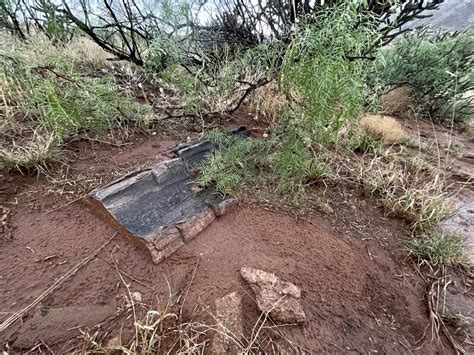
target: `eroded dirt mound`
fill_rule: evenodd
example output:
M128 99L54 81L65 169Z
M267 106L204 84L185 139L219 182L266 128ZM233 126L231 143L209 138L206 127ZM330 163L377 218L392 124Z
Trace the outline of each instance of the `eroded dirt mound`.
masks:
M27 333L30 339L41 339L45 333L35 325L42 309L54 309L55 314L81 308L77 317L57 315L65 332L56 332L48 345L57 353L72 351L67 345L70 338L80 336L81 319L85 319L88 327L96 308L101 308L101 318L112 317L128 293L118 274L119 269L133 292L139 292L143 301L150 304L167 302L170 292L189 288L183 307L183 316L195 314L196 309L208 305L213 309L216 299L236 290L241 296L244 313L244 333L248 336L260 314L251 289L238 272L244 265L275 273L283 280L293 283L302 290L301 303L307 318L302 325L284 327L285 336L295 344L311 353L374 352L385 353L434 352L440 347L429 340L419 343L429 319L423 298L425 289L421 280L397 253L393 254L386 245L394 246L396 240L404 238L404 233L397 223L391 221L379 235L364 235L342 224L332 224L322 215L316 214L305 220L255 207L243 205L221 218L159 265L153 264L147 254L124 238L117 237L92 261L41 302L37 309L0 335L0 344L16 345L15 351L31 346L20 341ZM80 201L66 204L56 195L46 193L50 187L46 181L24 178L9 182L12 236L0 241L2 260L0 267L0 308L2 320L30 303L57 279L110 238L114 231L88 211ZM72 164L72 169L86 173L91 166L105 170L136 165L152 156L155 162L163 158L157 153L165 144L156 136L153 141L146 141L127 148L126 152L110 148L105 152L89 151L80 162ZM383 217L371 210L368 224L378 225ZM209 321L209 316L203 313L201 321ZM93 164L100 155L102 165ZM118 336L119 327L110 336Z
M399 276L400 270L389 255L380 250L372 251L377 257L373 260L368 258L366 249L335 230L324 220L314 217L312 223L296 220L289 216L244 206L238 211L221 219L200 235L195 244L203 244L202 260L194 283L202 290L191 290L198 298L201 292L219 295L231 287L248 289L239 279L239 266L244 265L264 270L277 271L280 278L292 282L302 289L302 304L307 316L304 326L288 328L288 335L295 343L312 352L338 352L352 350L367 352L375 350L380 352L401 351L403 348L399 341L409 346L419 340L426 325L426 313L418 289L408 281ZM255 302L247 296L247 307L257 313ZM251 326L253 320L250 316L246 325ZM187 256L193 251L188 251Z

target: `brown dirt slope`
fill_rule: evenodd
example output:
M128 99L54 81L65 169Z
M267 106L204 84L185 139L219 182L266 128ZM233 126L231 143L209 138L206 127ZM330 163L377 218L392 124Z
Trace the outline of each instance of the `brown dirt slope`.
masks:
M296 219L288 215L250 206L241 206L234 212L219 219L197 237L159 265L154 265L147 254L119 235L92 261L43 301L35 311L0 335L0 347L7 343L17 351L31 347L34 343L45 342L56 353L66 352L68 338L79 336L79 328L112 316L125 297L126 291L112 263L116 263L129 277L131 291L139 291L145 302L155 303L168 297L167 280L174 291L190 285L183 311L189 315L199 304L213 306L215 299L235 290L243 296L245 329L248 333L259 314L251 292L238 273L243 265L276 273L283 280L294 283L302 289L302 303L308 319L303 325L284 328L286 337L310 353L437 353L450 353L448 349L422 338L428 322L423 283L397 250L405 237L404 230L397 221L387 220L374 208L367 204L364 210L364 227L378 230L376 234L362 232L352 217L358 213L351 209L337 211L346 218L337 218L332 223L325 217L316 213L306 219ZM52 191L51 183L44 178L13 176L4 177L8 192L5 203L12 211L8 222L11 228L11 237L0 239L0 320L7 318L10 312L23 308L74 265L104 243L114 231L88 211L80 201L70 202ZM83 143L75 146L82 159L71 164L70 175L102 175L104 180L115 171L162 159L159 151L172 143L155 136L122 148ZM38 325L43 315L48 332ZM189 278L196 271L191 284Z

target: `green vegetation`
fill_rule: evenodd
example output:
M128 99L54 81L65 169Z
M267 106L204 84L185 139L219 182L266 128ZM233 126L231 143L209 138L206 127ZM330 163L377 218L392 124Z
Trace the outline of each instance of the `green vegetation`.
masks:
M399 106L417 106L415 111L435 123L472 122L474 75L472 60L474 41L472 30L455 33L412 32L392 42L403 25L420 15L423 10L436 7L435 2L411 1L355 1L303 2L299 1L259 2L248 0L223 0L216 3L207 24L198 19L209 3L190 0L143 2L106 0L101 8L86 0L73 7L71 1L32 0L22 2L7 0L0 3L0 167L21 172L39 170L61 160L61 152L72 141L83 138L101 138L112 144L141 128L148 128L160 114L169 125L198 126L204 130L203 139L211 140L218 148L195 169L195 186L278 208L290 206L293 213L305 212L328 188L341 189L341 197L350 191L360 191L378 201L388 215L402 218L416 237L406 245L410 255L417 263L432 266L455 266L465 263L461 237L447 234L432 234L433 227L452 215L453 191L439 144L435 165L427 164L422 155L409 156L415 149L422 151L422 142L408 136L398 118L380 114L379 104L388 92L401 87L414 96ZM213 328L204 324L182 322L181 307L169 304L160 312L144 307L137 318L131 294L128 318L135 335L127 342L105 343L104 332L84 333L83 352L155 352L174 343L169 351L202 353ZM244 139L215 128L232 115L237 122L249 123L253 136ZM235 343L243 354L263 351L256 338L267 318L256 323L257 334L248 341ZM461 149L450 141L444 148L452 155L462 155ZM465 320L455 314L444 317L457 326L465 326ZM331 214L335 209L321 200L319 206ZM138 103L137 97L153 105ZM400 113L408 112L408 107L401 107Z
M168 29L176 34L157 33L143 53L143 66L151 82L178 90L180 114L207 117L211 114L233 112L242 104L264 112L265 117L271 117L271 129L264 140L255 138L241 140L215 131L208 134L219 143L219 150L200 166L196 178L199 188L211 186L223 194L240 195L242 191L259 190L266 201L286 198L298 203L309 187L319 182L360 186L379 199L388 212L405 218L413 228L425 230L450 215L450 197L440 173L420 170L406 163L393 147L404 141L403 131L396 121L376 116L361 118L366 111L375 109L380 87L385 87L402 76L414 86L430 86L426 98L461 94L473 72L462 64L471 43L467 32L458 35L439 37L413 36L402 38L391 47L381 50L377 14L361 11L363 4L347 3L332 8L321 9L309 21L302 21L281 38L246 47L234 45L209 46L205 42L189 42L184 32L170 24ZM77 46L77 39L63 45L56 44L54 38L19 42L7 35L0 49L4 123L3 128L12 132L11 138L2 143L0 158L4 166L10 169L34 168L58 157L61 146L79 135L113 135L147 125L152 119L151 108L136 102L128 90L122 90L113 75L97 75L101 68L111 68L103 51L84 42ZM436 65L425 66L426 56L436 58ZM187 47L192 45L195 59L190 59ZM187 9L180 18L187 21L190 15ZM447 59L446 53L455 54L453 59ZM403 70L395 70L395 64L403 66Z
M408 243L407 247L410 254L418 264L425 263L432 266L445 265L449 265L453 266L465 263L466 261L462 249L462 240L459 236L447 234L436 234L432 235L426 235L413 239Z
M233 21L194 28L192 5L184 3L175 11L164 1L162 12L169 15L169 21L140 28L131 34L119 21L109 23L121 30L116 36L106 37L107 28L96 34L104 41L99 41L70 13L68 19L119 59L125 59L142 66L150 84L165 86L177 96L168 98L179 108L164 112L171 117L200 117L208 121L213 115L231 114L245 105L270 120L264 139L253 138L241 140L218 131L207 132L209 137L218 143L219 149L199 167L195 182L200 188L211 187L224 194L238 195L250 189L261 191L266 201L284 198L297 202L308 192L308 187L320 182L361 187L379 200L388 213L403 217L415 229L425 230L451 215L451 198L440 166L431 171L410 164L397 147L406 140L402 127L394 118L377 115L364 116L364 112L377 110L378 95L396 85L416 86L420 110L435 117L452 117L462 120L470 109L467 93L472 86L473 73L468 54L472 52L472 34L468 31L451 35L412 34L401 38L388 47L382 47L388 33L380 30L383 16L364 2L342 2L336 6L319 8L311 16L303 17L270 40L254 37L253 29ZM79 135L112 135L146 125L152 118L151 108L136 102L128 90L123 90L113 75L104 74L99 69L110 66L98 46L92 55L78 54L77 39L63 45L57 43L58 36L46 31L50 39L17 41L8 36L0 49L0 71L3 100L2 113L6 119L3 127L12 133L0 152L0 159L7 168L31 168L56 158L60 147ZM50 17L64 29L57 33L71 33L64 17Z
M200 188L204 188L211 184L214 184L215 189L221 193L227 195L233 195L238 194L241 189L257 183L257 180L261 180L264 175L269 175L270 171L269 160L268 158L275 143L273 140L243 139L227 135L219 130L209 131L204 137L216 143L219 147L218 151L211 155L198 169L199 173L196 178L196 183Z
M20 132L20 136L16 138L22 142L22 146L11 145L0 150L0 160L9 168L31 168L38 164L44 164L47 160L55 157L60 145L66 140L72 138L81 132L94 135L103 135L115 129L125 129L144 126L151 117L151 112L148 107L137 103L131 96L122 94L113 76L92 77L81 75L80 67L88 64L80 61L80 57L68 52L71 48L56 46L49 40L40 37L27 42L19 42L10 37L5 36L0 48L0 85L3 104L0 110L5 119L4 128ZM27 130L33 130L35 134L28 134Z
M354 24L361 22L363 15L356 6L342 6L327 13L323 12L316 20L314 25L305 26L301 36L296 37L289 46L285 55L281 75L281 85L286 94L292 99L290 105L295 114L290 116L287 125L300 140L304 140L306 145L315 142L326 146L338 143L338 134L343 127L351 134L358 121L358 117L363 111L368 91L364 81L371 66L371 62L364 60L352 60L353 57L364 56L375 40L377 32L371 25L370 19L365 18L366 24L354 28Z
M380 54L375 79L382 88L390 88L407 85L414 89L418 110L422 113L437 121L448 120L461 121L472 117L474 113L474 106L472 89L474 88L474 67L472 61L472 53L474 53L474 35L472 28L455 34L443 33L434 34L424 31L411 33L401 38L391 46L384 49Z
M353 25L359 18L360 14L351 6L344 6L334 11L321 14L320 21L314 26L307 26L300 36L296 37L286 51L278 80L289 101L280 118L274 134L268 142L263 143L256 140L241 141L233 139L222 147L220 152L210 158L202 167L203 177L198 179L199 185L213 182L221 193L232 193L236 187L245 183L272 186L281 194L294 193L304 188L307 183L328 176L330 169L326 163L315 159L315 153L320 150L319 146L327 147L335 145L343 145L353 138L359 115L363 110L364 99L367 94L363 80L369 67L367 62L353 61L347 57L348 53L357 56L361 55L376 34L370 27L360 26L358 31L353 29ZM339 134L343 127L346 131L345 141L341 141ZM248 52L247 57L257 54L257 64L259 52ZM241 66L247 66L248 61L240 61ZM259 66L255 71L263 69Z
M163 36L158 35L153 41L149 47L144 61L144 67L147 72L152 76L162 73L166 69L171 66L175 68L180 62L180 49L178 44L169 37Z
M291 196L296 204L306 192L306 187L325 179L326 183L360 185L370 194L376 197L388 213L404 218L414 230L425 230L451 216L452 195L447 192L447 185L440 168L429 171L422 167L410 164L394 145L402 143L406 139L399 123L391 117L366 116L361 119L362 114L373 102L373 88L369 87L366 79L372 75L374 62L356 58L365 57L369 48L376 42L376 32L370 21L354 30L353 24L361 21L361 13L351 6L342 6L329 13L322 12L317 25L305 25L301 35L295 37L284 54L284 59L277 77L280 89L287 99L270 136L265 140L228 138L224 143L211 132L211 139L218 140L219 150L200 166L197 183L202 188L210 185L223 194L239 195L241 191L256 189L266 195L265 202Z

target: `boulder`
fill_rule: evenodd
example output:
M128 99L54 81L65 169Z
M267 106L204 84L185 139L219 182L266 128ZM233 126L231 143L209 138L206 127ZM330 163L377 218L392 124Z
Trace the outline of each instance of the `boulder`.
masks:
M242 276L249 284L255 294L258 307L263 312L268 313L274 321L284 323L297 323L302 322L307 318L300 302L301 298L301 289L292 283L281 281L275 274L248 267L243 267L240 271Z

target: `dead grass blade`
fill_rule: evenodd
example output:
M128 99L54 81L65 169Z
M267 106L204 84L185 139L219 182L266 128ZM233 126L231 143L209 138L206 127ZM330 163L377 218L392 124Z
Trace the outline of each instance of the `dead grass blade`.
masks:
M0 326L0 333L4 331L16 321L20 319L29 311L42 301L46 297L59 287L64 282L74 275L74 274L88 263L116 237L117 233L116 231L113 236L109 239L91 254L73 267L55 282L31 303L23 309L15 313L4 321Z
M454 337L444 320L444 314L446 313L445 304L447 288L452 282L450 275L446 275L445 267L440 267L435 274L439 271L441 272L441 276L435 279L431 284L427 293L427 299L431 329L431 337L439 343L441 342L440 334L443 334L450 343L457 354L468 354L465 350Z

